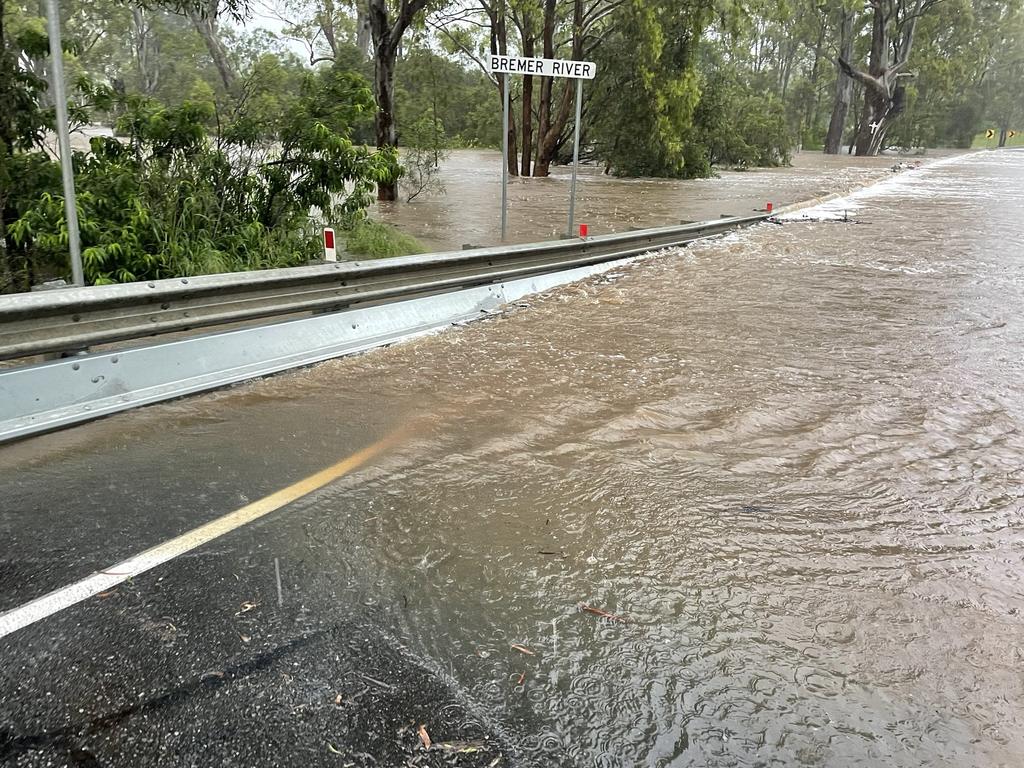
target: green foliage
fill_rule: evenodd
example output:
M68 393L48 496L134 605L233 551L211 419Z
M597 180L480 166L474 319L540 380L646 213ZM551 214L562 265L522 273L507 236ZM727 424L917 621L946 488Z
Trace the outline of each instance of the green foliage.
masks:
M172 109L138 96L126 98L117 127L125 139L93 138L89 154L75 154L75 165L84 266L89 282L104 283L301 264L318 255L321 220L311 210L336 218L358 215L371 202L374 183L400 173L395 154L369 152L350 141L344 120L372 109L373 101L362 78L329 72L320 76L308 72L295 98L275 110L254 99L252 114L240 109L233 122L213 143L204 128L213 117L211 104L189 102ZM62 197L49 189L30 202L8 229L12 241L42 264L63 259L67 243ZM327 98L334 99L336 109L324 114Z
M690 133L691 142L702 147L707 164L738 167L765 166L777 166L789 163L792 142L782 99L769 91L757 92L745 87L735 68L720 59L710 66L711 57L706 57L703 69L702 96L694 117L694 130Z
M686 141L700 97L699 80L695 65L700 37L711 18L711 5L698 0L684 4L630 0L622 8L622 17L614 33L599 50L598 65L602 78L596 81L591 106L592 124L589 134L607 168L616 174L631 176L682 176L705 175L708 169Z
M415 238L396 229L392 226L365 218L360 218L347 231L346 251L350 254L371 258L384 258L422 253L426 250Z
M442 56L423 46L414 46L398 63L396 70L396 95L400 145L411 146L421 138L409 135L410 131L423 131L423 126L416 127L422 114L431 114L444 127L445 146L478 147L501 147L501 133L498 94L493 84L478 71L465 68L457 62Z
M444 189L439 177L440 164L448 155L444 127L440 120L425 113L404 132L406 147L403 159L405 171L401 183L408 203L424 192L442 193Z

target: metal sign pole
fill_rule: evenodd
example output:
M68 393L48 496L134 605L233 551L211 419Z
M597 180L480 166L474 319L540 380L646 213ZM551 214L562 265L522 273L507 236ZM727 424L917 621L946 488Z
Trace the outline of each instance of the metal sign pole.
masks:
M502 241L506 240L507 222L507 201L509 140L508 142L510 98L509 76L506 72L503 76L503 122L502 185L501 232Z
M573 234L577 179L577 171L579 156L580 132L583 79L577 78L576 98L573 165L569 207L567 236L572 238Z
M47 0L47 23L51 60L51 86L56 108L56 121L67 225L68 243L71 262L73 284L81 286L85 284L81 257L79 231L73 173L68 121L67 104L60 30L59 6L57 0Z

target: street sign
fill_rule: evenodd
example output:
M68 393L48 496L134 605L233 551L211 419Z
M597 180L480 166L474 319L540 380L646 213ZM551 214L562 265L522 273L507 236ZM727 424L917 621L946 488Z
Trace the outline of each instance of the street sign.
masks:
M524 75L567 78L576 79L576 112L573 165L568 221L568 236L572 237L576 194L582 97L582 83L584 79L594 79L596 72L596 64L587 61L563 60L529 57L518 57L496 54L491 54L487 59L488 70L493 74L502 76L503 92L503 129L501 239L505 241L507 225L508 148L510 87L509 75Z
M593 62L583 61L503 56L495 54L491 54L488 59L489 72L496 74L529 75L583 79L594 79L596 72L596 66Z
M995 133L994 129L988 129L986 132L986 137L987 139L991 139L995 137Z

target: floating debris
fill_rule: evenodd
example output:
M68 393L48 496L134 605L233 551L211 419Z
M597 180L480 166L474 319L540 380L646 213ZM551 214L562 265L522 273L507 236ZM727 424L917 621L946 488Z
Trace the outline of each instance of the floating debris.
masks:
M433 743L432 750L442 751L454 754L474 754L483 751L486 747L485 743L464 741L462 742L445 742Z
M423 746L423 748L429 750L431 747L432 742L427 732L424 724L421 724L418 729L417 733Z
M524 654L531 656L536 656L535 652L525 646L518 644L512 644L511 648L516 650Z
M628 623L626 618L607 612L602 609L585 604L580 604L580 610L615 622L624 623Z

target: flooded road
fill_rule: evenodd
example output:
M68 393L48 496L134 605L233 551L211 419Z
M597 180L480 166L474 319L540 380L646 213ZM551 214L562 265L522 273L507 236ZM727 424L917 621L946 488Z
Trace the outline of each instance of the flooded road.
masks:
M686 180L656 179L625 179L604 175L598 166L580 166L576 222L588 224L591 235L719 218L723 215L746 215L772 201L775 208L837 192L844 193L887 175L895 162L929 161L949 154L949 150L933 150L926 157L856 157L808 152L795 155L791 167L742 171L718 170L719 178ZM417 237L430 250L459 250L463 244L492 245L500 243L501 152L485 150L457 150L443 163L440 176L446 192L425 194L410 203L378 204L376 216ZM509 186L508 242L531 242L556 239L566 233L571 167L557 166L549 178L510 178Z
M270 652L309 628L362 617L390 635L460 697L457 719L489 728L510 746L511 763L524 766L1010 766L1024 754L1024 151L975 153L899 176L779 226L767 225L637 262L616 273L547 294L490 321L238 388L156 407L0 449L6 608L258 497L398 429L412 430L401 448L284 511L135 581L124 598L95 599L0 641L0 654L17 661L0 670L0 736L91 718L256 650ZM189 733L208 726L215 708L191 704L183 728L138 721L112 743L137 743L149 727L163 734L123 764L156 764L189 754ZM325 707L336 689L281 661L272 687ZM274 738L276 763L345 764L319 740ZM245 719L300 730L305 714L274 708L269 695L255 698ZM284 577L281 606L274 596L274 558ZM108 734L89 743L97 754L113 755ZM30 748L17 765L45 764ZM249 726L238 739L273 739ZM353 753L344 756L354 765L376 764ZM46 649L44 664L23 660ZM243 599L260 607L239 616ZM855 222L829 221L844 210Z

